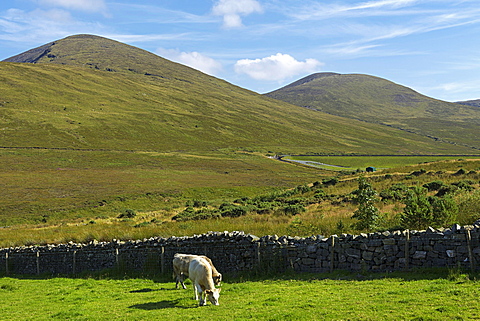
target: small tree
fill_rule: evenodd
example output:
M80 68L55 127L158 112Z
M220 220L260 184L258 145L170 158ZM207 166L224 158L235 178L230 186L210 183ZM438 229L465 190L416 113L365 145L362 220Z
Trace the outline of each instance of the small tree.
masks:
M405 208L400 218L401 224L404 228L417 229L425 229L430 226L435 227L444 227L450 225L457 221L458 207L452 196L448 195L443 197L433 196L427 196L427 188L418 186L416 186L408 191L405 200Z
M428 227L433 220L433 213L431 205L427 196L427 188L420 186L415 186L407 191L405 199L405 207L402 214L400 215L400 219L402 227L412 229L424 229Z
M433 196L429 199L432 206L433 221L432 224L433 227L444 227L449 226L456 222L457 218L458 211L458 207L455 201L452 196L448 195L442 198Z
M377 196L377 192L372 188L371 184L367 182L365 177L361 176L358 181L359 182L358 189L352 192L354 196L353 200L359 205L352 218L359 220L355 225L356 228L361 230L364 229L372 229L377 227L378 220L379 216L379 211L375 204L378 200Z

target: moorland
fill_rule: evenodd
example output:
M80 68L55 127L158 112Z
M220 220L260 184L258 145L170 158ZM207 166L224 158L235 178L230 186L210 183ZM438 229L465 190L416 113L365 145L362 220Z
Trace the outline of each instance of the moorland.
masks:
M328 93L321 106L297 101L288 102L252 92L137 48L98 36L76 35L50 43L0 63L0 155L2 191L0 195L0 246L140 238L151 236L186 235L199 234L207 231L240 230L260 236L267 234L292 234L299 235L359 232L352 217L358 206L352 193L358 188L359 177L365 177L379 195L375 204L382 216L376 229L402 228L400 217L405 205L404 194L397 197L381 196L392 192L392 187L406 190L427 184L425 197L435 197L443 186L459 209L447 223L472 224L477 218L479 203L479 126L480 116L478 107L437 101L385 80L355 75L312 76L312 80L303 84L310 86L320 79L336 79L333 85L318 84ZM275 155L350 156L336 161L334 165L346 166L341 171L282 162ZM344 112L351 105L350 113L334 114L328 106L341 106ZM364 174L365 164L377 167L377 172ZM381 110L386 119L375 118ZM404 157L423 155L423 159ZM397 155L388 159L379 155ZM437 189L427 187L436 182Z

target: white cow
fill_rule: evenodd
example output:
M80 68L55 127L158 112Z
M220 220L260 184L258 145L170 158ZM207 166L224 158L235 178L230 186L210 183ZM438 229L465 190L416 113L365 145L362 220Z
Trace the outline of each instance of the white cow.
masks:
M194 287L194 296L195 300L198 300L198 293L200 293L199 307L206 305L206 298L214 305L219 305L219 302L218 302L221 289L215 288L215 286L212 277L212 269L210 263L205 259L201 257L196 257L191 260L189 266L189 276L193 283Z
M176 288L178 288L179 282L185 290L186 288L184 281L189 275L189 265L192 259L197 258L202 258L206 260L210 264L212 272L212 277L215 285L220 285L222 276L217 270L214 266L212 262L208 257L204 256L185 254L175 253L173 261L173 265L174 277L176 281Z

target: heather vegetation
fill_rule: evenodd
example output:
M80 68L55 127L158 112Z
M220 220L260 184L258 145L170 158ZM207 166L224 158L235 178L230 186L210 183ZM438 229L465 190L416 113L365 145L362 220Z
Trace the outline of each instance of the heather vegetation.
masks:
M260 186L219 188L202 186L186 188L181 192L136 194L121 196L110 199L93 199L82 207L52 215L38 215L38 224L16 225L1 230L1 246L70 242L87 242L94 239L108 241L112 239L139 239L152 236L188 235L201 234L209 231L240 230L260 236L271 234L306 236L320 234L325 236L342 233L357 233L399 229L424 229L429 226L437 228L447 227L455 223L467 225L479 220L480 196L480 160L452 160L418 164L379 172L329 176L308 183L308 176L303 178L304 183L291 188L285 188ZM307 172L316 170L297 166Z
M299 235L349 233L398 228L423 228L428 224L435 226L454 223L469 224L478 218L478 160L441 161L433 158L385 157L354 158L350 155L463 155L471 159L478 151L476 136L478 113L467 106L462 108L422 98L417 112L412 114L410 92L393 84L384 85L381 97L377 95L379 80L371 77L348 77L337 84L337 94L351 93L346 98L353 110L363 110L368 106L378 107L371 99L373 93L387 103L396 96L407 113L416 116L408 121L422 123L424 128L445 129L446 136L421 132L412 124L357 120L283 102L257 94L131 46L97 36L79 35L59 40L45 46L46 54L36 50L35 64L19 63L23 55L13 62L0 62L0 161L2 165L0 201L0 246L140 238L158 236L202 234L208 231L240 230L257 235L274 234ZM281 162L273 156L286 154L343 155L338 168L326 168ZM423 211L421 224L411 219L415 206ZM374 166L380 171L364 174L365 166ZM393 108L383 108L383 114L394 118ZM431 112L437 108L436 124Z

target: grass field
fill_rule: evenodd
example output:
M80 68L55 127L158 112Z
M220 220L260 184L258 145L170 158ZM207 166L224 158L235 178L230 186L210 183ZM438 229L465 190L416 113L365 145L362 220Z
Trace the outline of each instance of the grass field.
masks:
M190 154L156 153L124 153L92 150L89 154L80 151L20 150L15 153L10 150L8 169L0 173L3 185L9 187L0 193L0 236L0 247L59 243L140 239L156 236L164 237L202 234L211 231L242 231L259 236L276 234L296 236L325 235L363 232L351 229L355 220L351 218L358 205L348 201L349 194L357 188L359 174L338 175L339 183L333 186L320 186L328 198L315 200L315 191L291 196L293 200L302 200L305 204L305 211L296 215L287 215L279 210L271 210L267 213L250 212L245 216L185 221L175 221L171 218L186 209L186 203L194 200L205 201L209 209L218 209L221 204L233 202L238 199L266 196L327 179L339 173L281 162L253 153L237 152ZM412 157L416 165L396 167L365 174L378 193L396 184L414 186L440 180L446 185L467 181L471 191L464 189L455 192L455 198L461 210L456 222L462 225L471 224L479 219L480 201L480 160L448 160L418 164L419 159ZM398 213L402 212L402 201L384 201L376 203L383 217L381 229L388 229L399 226ZM136 212L135 217L127 218L120 217L127 209ZM27 162L36 167L36 172L28 172ZM455 174L461 169L465 174Z
M307 274L258 280L233 279L223 283L219 306L198 307L193 298L192 286L187 283L188 290L176 290L173 282L139 278L130 279L58 278L34 279L0 278L0 320L206 320L396 320L475 320L480 318L478 297L480 292L476 276L454 271L439 270L407 273L379 274L358 277L347 274Z

